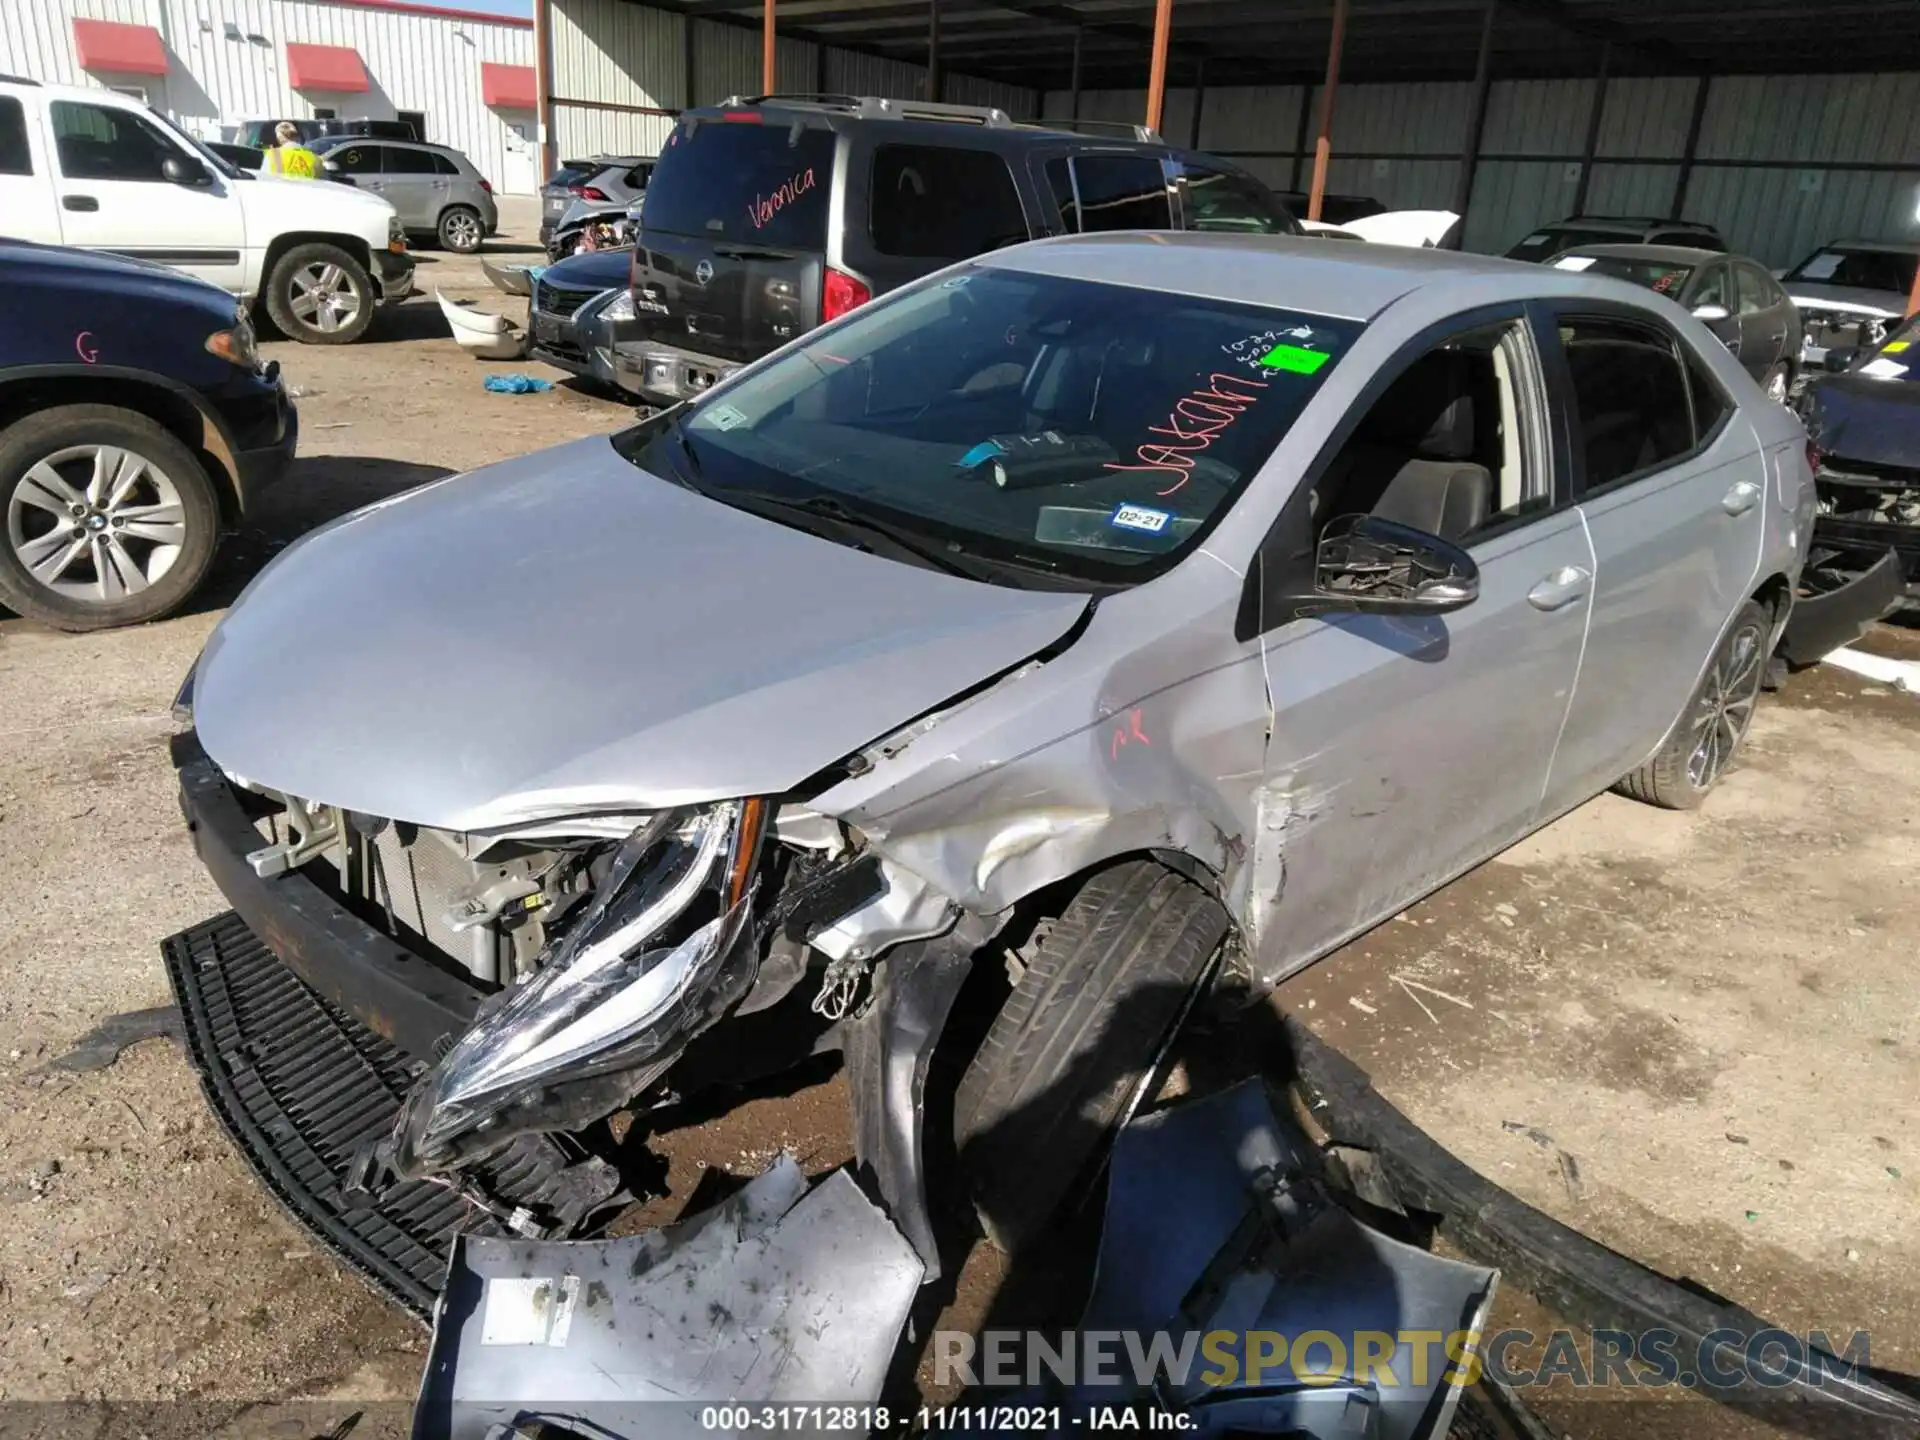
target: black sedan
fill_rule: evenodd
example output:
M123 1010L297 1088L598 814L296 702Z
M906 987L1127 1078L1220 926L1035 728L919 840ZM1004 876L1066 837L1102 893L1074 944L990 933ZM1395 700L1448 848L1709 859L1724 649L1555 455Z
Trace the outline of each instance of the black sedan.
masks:
M633 250L629 247L579 253L545 267L532 283L530 307L531 353L536 358L607 387L617 387L613 363L613 344L637 336L635 301L628 288Z
M1640 244L1588 245L1564 252L1551 261L1556 267L1625 279L1668 296L1708 326L1777 402L1786 403L1797 370L1800 334L1797 309L1780 284L1757 260L1687 247Z

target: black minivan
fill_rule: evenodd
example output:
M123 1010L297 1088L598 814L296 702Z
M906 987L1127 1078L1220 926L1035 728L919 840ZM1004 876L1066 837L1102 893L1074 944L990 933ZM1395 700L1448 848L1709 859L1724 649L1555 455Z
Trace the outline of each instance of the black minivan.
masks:
M645 196L631 279L634 318L641 335L616 346L618 383L652 405L667 405L701 392L728 373L874 297L961 259L1033 238L1091 230L1185 229L1300 235L1301 227L1263 182L1223 160L1167 146L1147 129L1119 125L1103 136L1015 122L997 109L878 99L770 96L687 111L663 147Z

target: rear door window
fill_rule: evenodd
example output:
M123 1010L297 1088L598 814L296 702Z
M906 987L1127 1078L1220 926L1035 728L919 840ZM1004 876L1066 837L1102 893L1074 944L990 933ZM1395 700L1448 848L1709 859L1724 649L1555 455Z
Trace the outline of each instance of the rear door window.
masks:
M1695 448L1696 438L1690 382L1676 339L1657 326L1606 317L1571 316L1560 319L1559 332L1567 362L1584 466L1583 492L1588 495L1677 461Z
M735 121L705 117L680 123L668 140L647 187L644 225L647 229L737 244L820 251L825 249L836 140L832 131L818 126L769 123L750 110L751 120Z
M989 151L942 146L882 145L875 150L870 191L870 233L877 251L888 256L961 260L1029 238L1029 231L1012 174L1003 158Z
M428 175L436 173L435 156L430 152L395 146L386 148L384 173L403 175Z
M1159 160L1149 156L1088 154L1073 157L1072 164L1076 192L1069 224L1083 232L1131 230L1166 230L1173 227L1165 174Z

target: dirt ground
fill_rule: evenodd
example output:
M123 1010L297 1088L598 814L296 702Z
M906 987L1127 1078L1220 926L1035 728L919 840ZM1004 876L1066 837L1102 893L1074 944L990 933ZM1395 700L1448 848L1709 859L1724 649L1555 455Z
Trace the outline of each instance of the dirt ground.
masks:
M1824 667L1796 677L1762 708L1742 764L1698 815L1667 815L1612 797L1597 800L1289 983L1276 998L1371 1071L1383 1092L1457 1154L1534 1205L1669 1274L1683 1275L1794 1329L1870 1330L1874 1364L1920 1372L1920 978L1920 700ZM517 398L482 391L484 372L543 366L476 364L448 339L432 289L508 307L470 261L428 251L418 272L422 295L381 319L370 342L334 350L273 343L303 415L300 457L284 487L244 528L194 612L147 628L75 638L0 617L0 1077L0 1433L309 1436L364 1410L356 1436L401 1434L424 1354L424 1331L353 1280L280 1214L216 1129L177 1046L153 1040L91 1070L54 1067L103 1018L169 1002L157 940L224 908L181 828L165 751L172 694L224 605L276 549L321 520L436 476L627 423L626 405L568 386ZM816 1072L799 1088L666 1137L670 1192L626 1224L671 1219L710 1168L748 1176L786 1147L820 1170L847 1155L844 1088ZM961 1278L951 1320L985 1314L1004 1271L983 1247ZM1553 1410L1556 1433L1650 1434L1577 1403ZM1673 1434L1732 1434L1718 1412L1688 1404ZM1870 643L1920 657L1912 635L1880 630ZM1517 1296L1501 1313L1543 1323ZM489 253L533 252L512 238Z

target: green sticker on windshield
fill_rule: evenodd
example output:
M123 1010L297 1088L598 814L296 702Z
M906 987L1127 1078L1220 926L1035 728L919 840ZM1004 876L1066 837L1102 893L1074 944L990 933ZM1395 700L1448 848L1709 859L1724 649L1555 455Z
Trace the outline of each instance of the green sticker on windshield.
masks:
M1260 367L1306 375L1315 374L1332 357L1327 353L1287 344L1279 344L1260 356L1257 362Z

